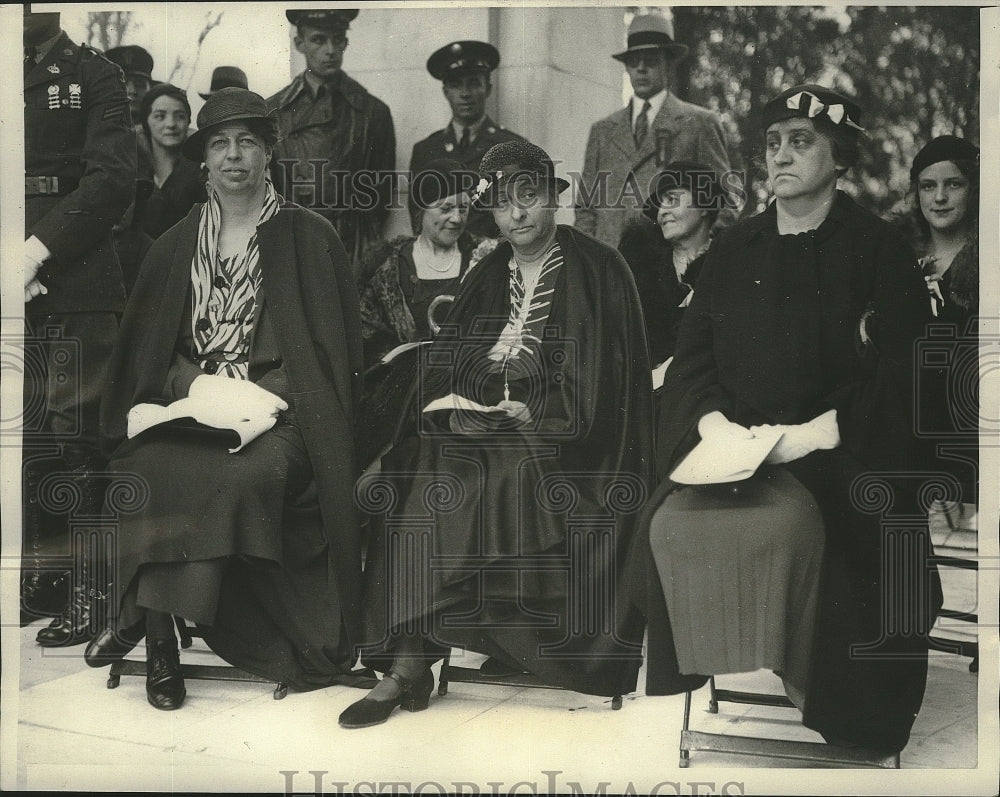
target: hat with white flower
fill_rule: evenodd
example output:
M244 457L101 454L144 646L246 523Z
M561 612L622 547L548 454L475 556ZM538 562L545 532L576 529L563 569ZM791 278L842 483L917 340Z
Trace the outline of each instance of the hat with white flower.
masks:
M762 125L765 131L774 123L791 118L808 118L821 125L831 125L843 132L851 131L855 135L865 131L860 125L861 110L857 103L840 93L818 84L801 84L787 89L766 104L762 113Z
M554 185L559 193L569 187L568 181L555 175L554 163L545 151L536 145L523 140L513 140L497 144L487 151L481 161L479 171L481 178L473 193L473 204L479 207L490 207L496 200L499 189L514 180L526 179L535 185L543 183Z

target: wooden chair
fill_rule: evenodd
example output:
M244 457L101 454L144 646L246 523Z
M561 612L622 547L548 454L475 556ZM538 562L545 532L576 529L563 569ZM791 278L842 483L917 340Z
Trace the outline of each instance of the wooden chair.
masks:
M728 735L692 730L690 724L692 693L686 692L679 751L679 767L689 767L691 752L705 751L802 761L812 763L859 767L897 769L901 766L899 753L887 756L858 748L850 748L820 743L735 735ZM717 689L714 676L709 679L710 695L708 712L715 714L719 713L719 702L725 702L787 708L796 708L785 695L768 694Z
M197 665L181 663L181 673L185 680L212 680L267 684L274 684L273 699L282 700L289 692L286 684L270 680L229 665ZM119 686L121 676L146 676L146 661L140 661L123 659L112 663L107 682L107 689L113 689ZM188 626L182 618L174 617L180 641L181 650L191 648L193 637L201 638L201 634L195 629Z
M939 501L932 506L929 515L929 522L936 555L930 560L940 567L953 568L957 570L978 572L977 514L975 505L954 501ZM950 638L932 634L929 638L931 649L972 657L969 672L977 673L979 665L979 650L978 641ZM939 610L939 619L978 624L978 613L946 608Z
M450 682L486 685L554 689L566 691L563 687L554 686L540 681L537 676L530 673L517 673L500 677L486 676L481 673L479 669L457 666L450 663L450 651L442 663L438 683L438 696L445 696L448 692ZM622 695L615 695L611 701L611 710L620 710L623 703Z

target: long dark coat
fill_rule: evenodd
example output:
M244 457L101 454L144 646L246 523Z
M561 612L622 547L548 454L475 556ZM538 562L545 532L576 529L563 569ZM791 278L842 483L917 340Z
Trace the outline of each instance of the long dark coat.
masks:
M311 619L334 613L332 637L321 642L333 650L352 651L360 630L361 547L353 493L357 472L354 455L353 426L363 361L357 295L345 251L331 225L316 214L287 203L278 214L258 228L263 299L287 384L287 395L312 471L322 519L322 539L326 560L325 582L333 587L300 603L299 615L288 620L308 629ZM146 257L122 323L120 339L115 349L102 409L102 433L109 453L142 439L124 443L128 410L137 403L161 401L171 396L176 344L183 332L201 205L194 206L187 218L155 241ZM244 629L260 628L262 638L254 642L254 648L267 649L266 635L272 626L260 607L248 601L240 621ZM292 672L279 674L295 685L316 686L292 666ZM198 550L177 551L173 560L199 559ZM197 469L197 462L163 463L163 468ZM257 659L258 650L236 651L236 658ZM350 668L353 654L336 665ZM211 550L211 535L206 528L205 548ZM317 605L329 598L335 605Z
M452 431L453 410L417 416L429 401L454 392L489 406L502 398L503 380L489 370L487 357L508 317L511 246L503 243L473 269L437 338L427 349L395 449L383 462L383 472L358 491L376 518L365 576L369 640L374 651L391 652L393 634L415 630L442 646L460 645L514 662L550 683L589 694L614 695L634 690L640 659L642 627L638 613L630 607L622 577L639 510L651 476L651 384L638 298L629 269L616 251L571 228L559 226L556 235L565 262L555 282L546 331L527 379L510 380L511 399L526 402L534 420L524 429L495 424L465 435ZM398 497L390 507L380 502L389 494Z
M879 749L902 749L922 700L926 676L926 634L941 603L936 569L926 561L930 546L925 519L915 501L914 481L923 479L913 433L913 354L927 315L927 298L911 249L896 231L839 193L828 217L816 231L796 236L778 236L775 206L735 227L710 247L693 301L682 323L675 358L665 377L658 430L657 465L662 479L698 441L697 422L706 413L717 410L740 425L802 423L835 408L843 444L834 451L818 451L784 466L813 493L822 511L826 534L819 612L804 724L829 736ZM670 625L656 571L650 568L645 599L649 631L647 693L668 695L700 685L707 674L680 676L670 637ZM677 485L665 479L647 507L645 535L652 512ZM870 503L883 489L892 493L892 504L881 516ZM867 328L878 350L861 346L859 320L870 310ZM874 478L874 492L859 489ZM901 528L891 519L908 518Z

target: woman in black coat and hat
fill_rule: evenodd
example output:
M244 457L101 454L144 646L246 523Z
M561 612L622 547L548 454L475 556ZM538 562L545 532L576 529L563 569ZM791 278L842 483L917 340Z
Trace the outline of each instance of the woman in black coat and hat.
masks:
M633 221L625 228L618 248L634 273L644 315L651 362L655 370L673 356L678 329L684 310L688 306L711 239L713 227L725 200L716 172L709 165L693 161L673 161L656 176L653 188L643 207L644 220Z
M357 296L345 251L331 225L316 214L282 201L266 175L277 130L261 96L236 87L214 93L199 112L199 131L184 144L185 157L206 163L209 199L154 243L145 259L120 328L102 404L102 433L110 453L110 471L139 476L141 499L121 514L117 540L118 634L109 629L93 641L85 654L88 664L99 667L121 657L146 637L148 702L159 710L180 709L186 694L171 617L180 616L197 623L207 644L224 659L251 672L306 690L350 681L359 627L360 541L353 499L354 465L353 428L362 353Z
M763 115L767 169L776 200L761 214L735 225L711 245L663 387L656 461L663 481L647 508L649 578L642 596L649 624L647 694L670 694L698 687L708 675L768 667L783 676L788 695L802 710L804 723L833 743L862 746L889 753L904 747L923 696L927 662L927 635L940 602L940 588L929 555L925 510L915 505L913 415L913 352L927 316L926 295L912 250L899 233L837 190L837 180L858 158L859 108L847 98L818 84L790 87L766 105ZM736 474L679 475L675 470L698 443L726 452L777 432L782 435L751 479L711 484ZM881 497L891 494L895 516L910 518L905 528L883 523Z
M530 672L542 683L610 697L634 690L641 657L642 625L624 592L623 570L651 470L651 389L640 305L628 267L615 250L555 221L559 194L569 183L555 176L553 163L539 147L518 140L495 145L482 160L476 201L490 208L505 241L472 270L437 337L424 351L392 453L383 459L382 472L359 483L359 499L374 516L365 572L366 663L388 672L369 697L349 707L339 716L342 727L360 728L384 722L398 705L413 712L427 707L433 684L430 664L454 645L490 655L488 675Z

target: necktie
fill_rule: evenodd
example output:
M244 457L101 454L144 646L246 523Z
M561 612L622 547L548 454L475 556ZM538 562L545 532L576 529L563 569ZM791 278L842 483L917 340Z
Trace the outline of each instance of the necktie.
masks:
M24 76L27 76L34 67L36 63L35 59L37 54L37 48L33 46L24 47L24 60L23 64L24 72Z
M464 150L469 146L470 142L470 127L463 127L461 136L459 144L459 148Z
M650 101L645 100L642 109L635 122L634 137L636 149L640 148L648 132L649 121L648 118L648 112L651 108Z

